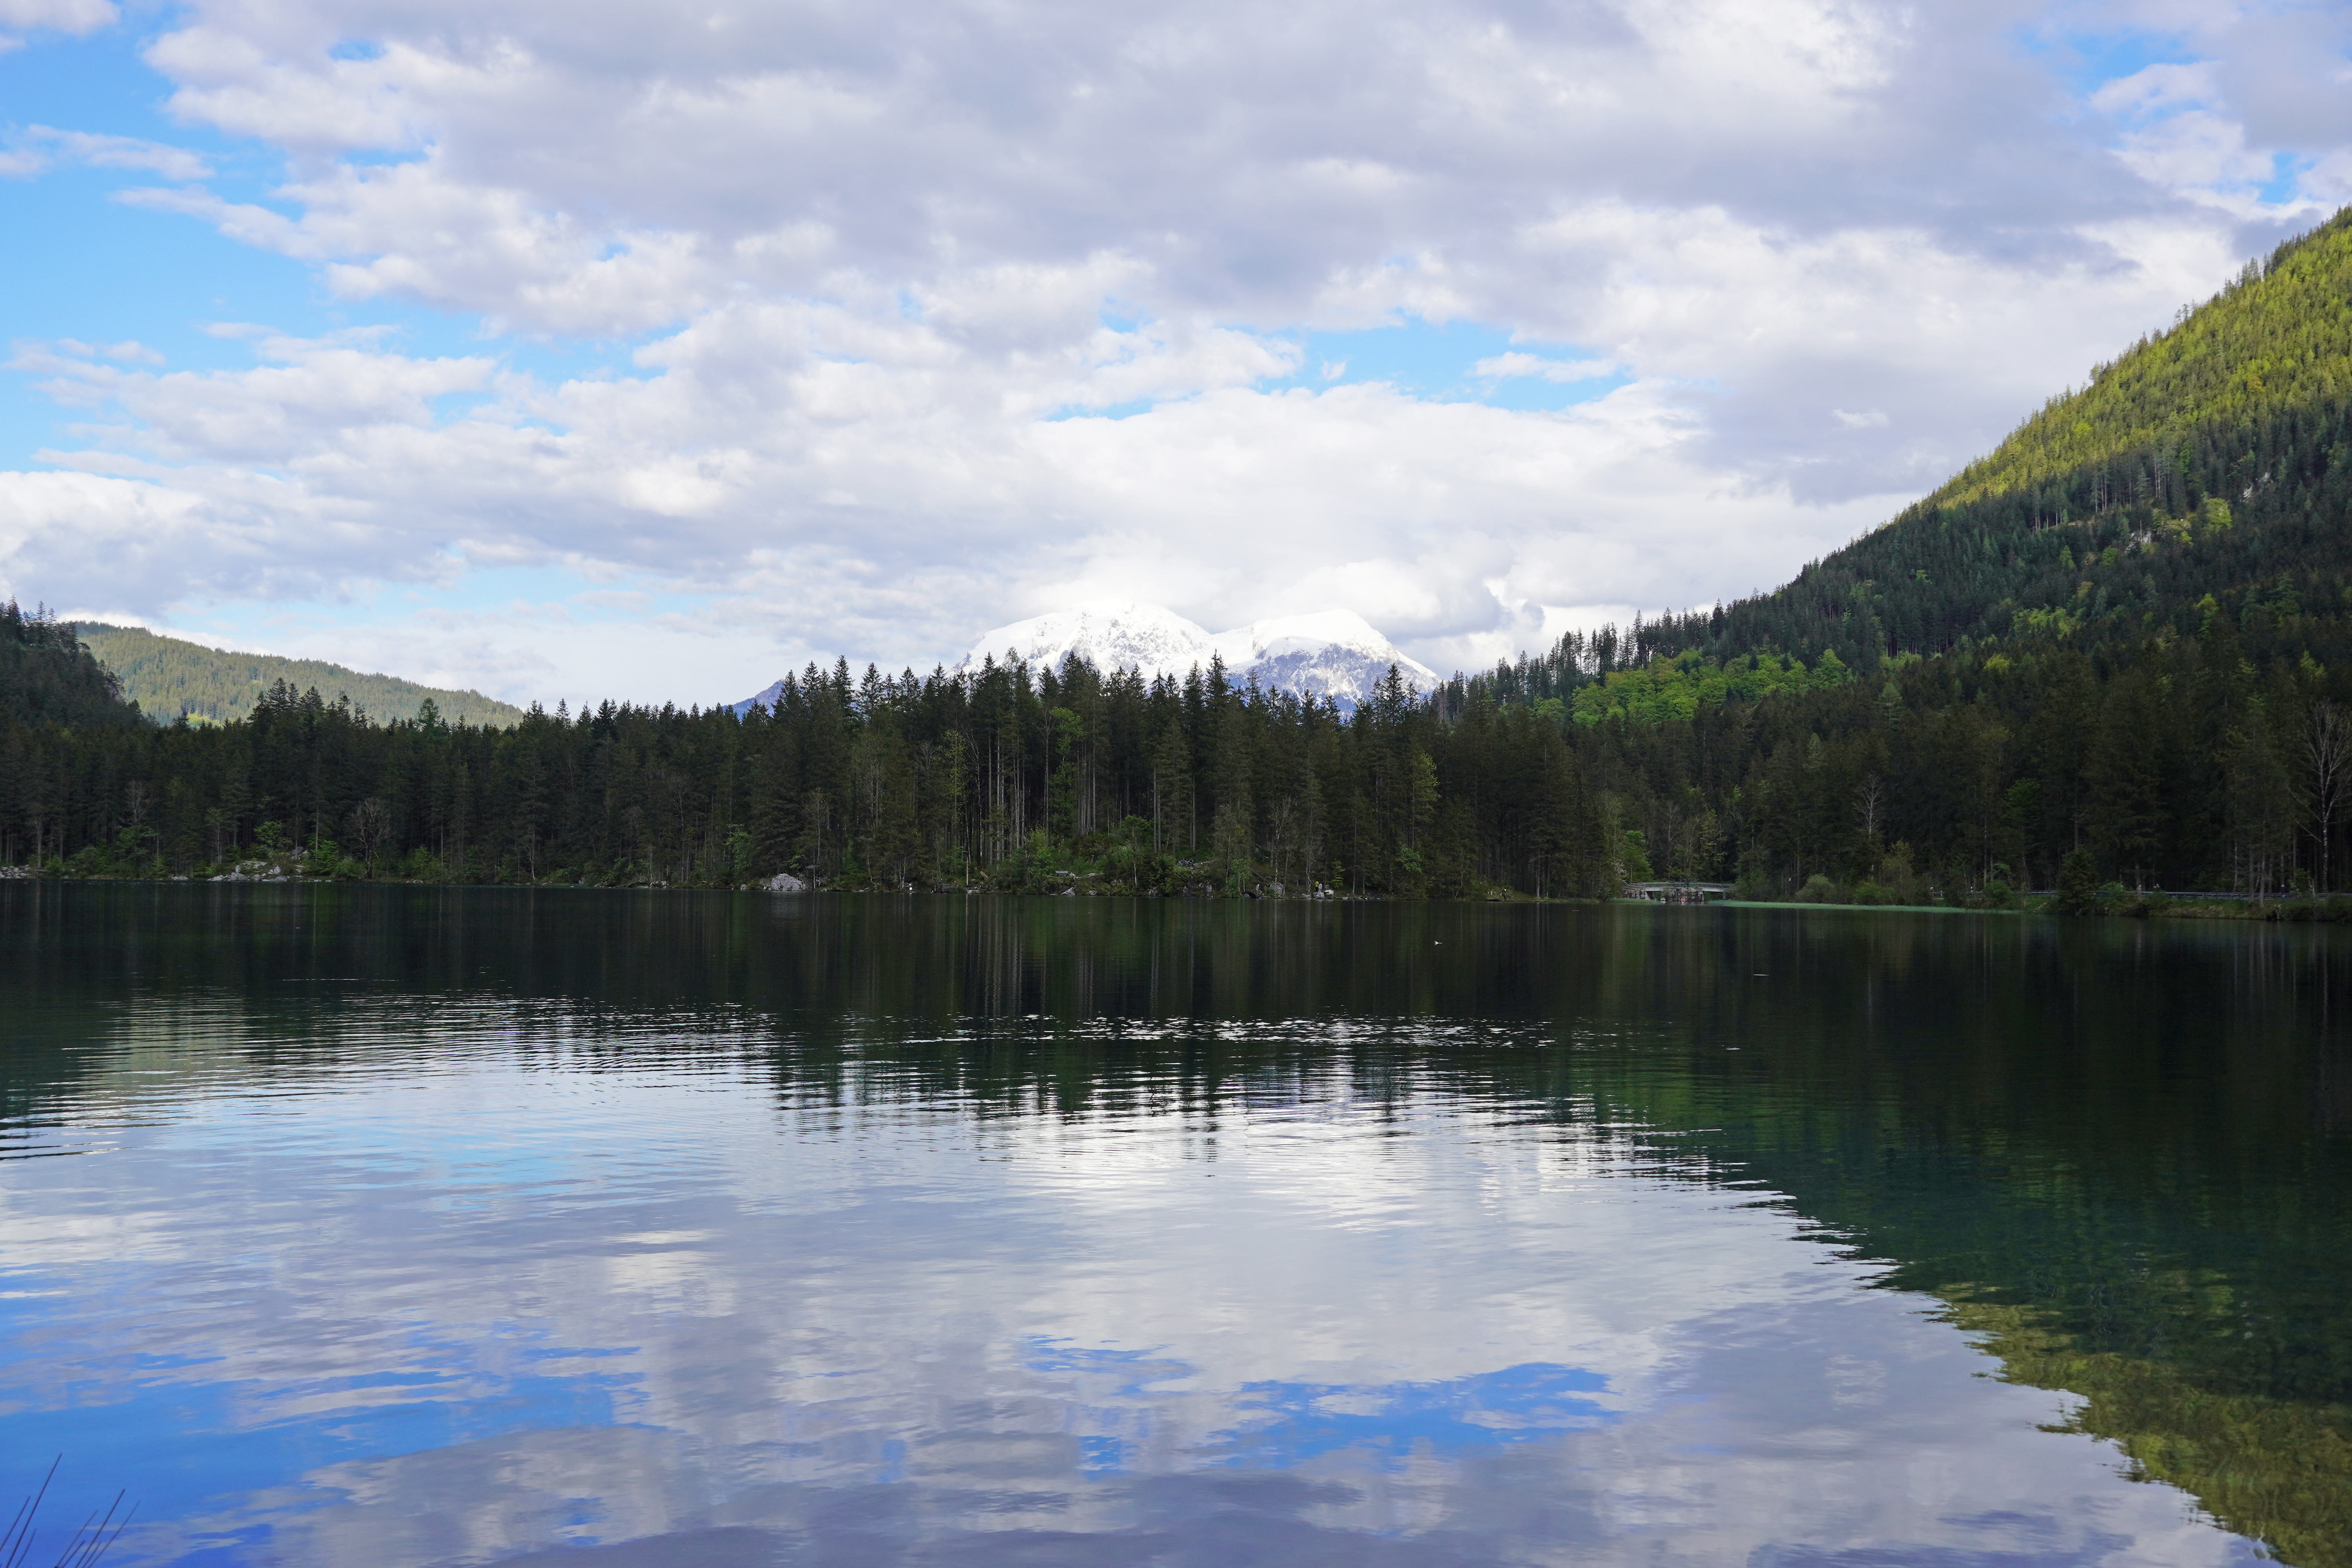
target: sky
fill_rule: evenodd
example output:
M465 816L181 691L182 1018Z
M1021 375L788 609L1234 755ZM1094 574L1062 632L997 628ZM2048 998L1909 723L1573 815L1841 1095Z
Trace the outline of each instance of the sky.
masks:
M898 1L710 0L0 0L0 594L84 616L534 700L733 701L812 658L929 668L992 626L1094 597L1141 598L1221 630L1270 616L1351 608L1433 668L1475 668L1588 624L1763 590L1895 512L2132 341L2352 197L2352 8L2290 3L1874 4L1862 0Z

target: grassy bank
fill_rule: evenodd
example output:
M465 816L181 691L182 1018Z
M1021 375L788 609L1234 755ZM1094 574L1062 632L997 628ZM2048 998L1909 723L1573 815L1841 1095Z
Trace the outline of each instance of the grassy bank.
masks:
M2352 896L2268 900L2168 897L2161 892L2105 892L2085 908L2072 912L2060 908L2055 898L2030 898L2004 904L1968 903L1893 904L1874 901L1716 900L1717 907L1748 909L1827 910L1902 913L2074 914L2126 918L2307 923L2352 923Z
M1835 910L1850 911L1864 909L1874 912L1955 914L1972 913L2023 913L2039 911L2039 905L1983 906L1978 907L1958 904L1892 904L1874 902L1831 902L1821 900L1716 900L1717 907L1749 909Z

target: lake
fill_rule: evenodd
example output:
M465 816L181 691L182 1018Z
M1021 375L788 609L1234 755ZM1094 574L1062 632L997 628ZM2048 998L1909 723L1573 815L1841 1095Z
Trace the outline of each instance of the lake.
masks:
M2032 1564L2352 1563L2352 943L2327 928L1805 910L3 882L0 897L0 1488L11 1507L60 1456L33 1558L45 1565L119 1489L138 1510L107 1564L1604 1564L1977 1568Z

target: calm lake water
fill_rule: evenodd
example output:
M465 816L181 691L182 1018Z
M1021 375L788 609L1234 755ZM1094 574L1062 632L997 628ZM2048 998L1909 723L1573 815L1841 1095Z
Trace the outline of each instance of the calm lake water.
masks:
M22 1494L62 1454L45 1542L122 1488L139 1509L110 1564L1385 1564L1908 1565L2352 1563L2351 945L2331 930L1843 912L5 883L0 911L0 1490Z

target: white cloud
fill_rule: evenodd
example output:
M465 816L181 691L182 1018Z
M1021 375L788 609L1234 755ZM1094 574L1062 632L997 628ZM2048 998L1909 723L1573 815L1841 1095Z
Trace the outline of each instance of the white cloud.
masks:
M1079 587L1152 598L1220 626L1338 603L1363 613L1426 660L1490 658L1592 605L1701 604L1773 584L1983 449L2023 412L2303 220L2310 195L2352 188L2352 130L2324 89L2345 29L2309 7L2181 21L2200 55L2074 96L2015 42L2053 20L2022 6L1917 8L1857 0L1606 0L1535 10L1502 0L1307 0L1276 13L1224 0L1174 13L1045 0L930 0L857 14L808 5L713 10L692 26L643 0L432 0L391 11L353 0L194 0L147 48L184 121L276 149L289 172L265 200L214 185L195 154L93 132L29 132L5 158L150 168L177 186L125 195L298 260L353 309L404 300L485 320L480 352L428 358L365 334L300 342L255 328L249 369L169 374L140 358L28 347L15 361L86 426L0 493L22 533L0 564L12 589L166 617L213 601L446 583L460 560L641 582L698 606L692 630L632 657L635 679L685 696L724 637L792 659L836 650L922 664ZM1580 358L1496 353L1448 374L1633 384L1563 415L1422 402L1304 359L1297 330L1367 329L1410 315L1580 347ZM595 667L602 623L558 594L528 608L395 616L420 655L515 684ZM195 522L157 534L153 572L109 573L72 538L60 494L105 538L160 508ZM565 374L527 374L497 333L583 344ZM2303 197L2263 196L2281 150L2301 160ZM164 559L216 527L228 543L174 577Z
M213 171L206 159L180 148L136 138L59 130L35 124L10 137L13 144L0 154L0 175L21 177L37 174L58 165L110 168L146 171L174 180L191 182L207 178Z
M121 362L160 365L166 361L163 354L134 340L110 344L92 344L71 339L61 339L53 346L62 353L93 359L101 358ZM32 368L31 359L24 358L19 361L18 368Z
M719 314L643 351L644 377L543 384L478 358L417 360L349 342L262 342L263 364L244 373L160 373L42 350L18 356L58 397L121 416L66 460L89 474L79 504L113 514L88 536L137 535L157 507L231 531L286 519L269 548L215 562L215 574L247 574L247 590L333 594L366 577L433 581L454 552L478 563L607 564L713 598L698 636L733 640L790 626L793 660L844 649L926 666L978 615L1049 605L1083 582L1238 624L1301 603L1348 603L1398 637L1491 658L1539 625L1541 603L1584 603L1631 589L1652 604L1674 596L1700 560L1763 578L1787 546L1788 497L1772 486L1689 505L1714 479L1690 455L1703 432L1662 393L1633 387L1561 416L1418 401L1379 385L1269 393L1249 382L1282 362L1273 344L1201 345L1179 331L1094 333L1082 354L976 353L920 325L761 305ZM498 627L477 616L416 622L412 648L457 637L502 645L480 679L560 680L562 661L517 659L511 645L535 637L578 644L607 635L551 605ZM160 584L88 555L26 548L0 556L10 587L58 581L139 613ZM1034 418L1034 408L1118 403L1174 364L1227 382L1131 417ZM638 696L713 653L707 639L611 672ZM1813 553L1874 521L1883 499L1811 512ZM0 477L0 504L29 512L62 476Z
M789 7L676 28L659 8L508 0L489 14L421 5L392 24L373 8L327 1L273 11L202 5L150 49L184 117L307 153L314 162L285 194L304 210L272 239L245 214L238 232L341 267L337 285L356 293L392 290L557 331L633 331L688 313L726 283L800 288L844 264L878 277L922 278L946 255L979 266L1120 252L1150 267L1163 303L1286 323L1331 279L1381 256L1491 250L1533 208L1638 163L1723 158L1706 184L1736 190L1742 164L1821 158L1888 110L1879 96L1926 43L1897 13L1833 3L1600 7L1560 20L1494 5L1307 5L1274 29L1254 7L1213 5L1176 23L1144 10L934 4L858 23ZM316 161L354 148L413 155L391 166ZM354 36L381 43L372 59L340 58L328 46ZM1464 303L1489 308L1496 279L1467 279ZM1679 150L1661 162L1636 151L1656 137Z
M79 36L100 30L115 21L120 14L110 0L0 0L0 27L26 29L49 29Z
M1555 383L1577 383L1612 375L1618 367L1609 360L1557 361L1520 352L1510 352L1477 361L1472 367L1474 375L1489 378L1534 377Z
M2216 72L2210 61L2193 64L2157 63L2103 85L2089 96L2091 106L2112 114L2144 114L2204 104L2215 98Z

